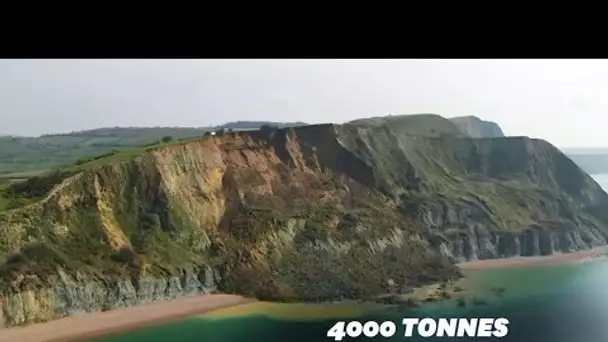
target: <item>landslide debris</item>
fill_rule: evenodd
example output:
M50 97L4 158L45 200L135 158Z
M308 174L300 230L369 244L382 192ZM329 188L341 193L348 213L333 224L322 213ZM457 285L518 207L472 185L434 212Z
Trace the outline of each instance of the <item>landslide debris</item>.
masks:
M11 196L36 198L22 206L0 212L0 250L5 257L0 270L0 290L4 295L5 320L9 325L134 304L196 292L223 291L272 300L296 300L315 301L345 298L361 298L461 277L453 261L566 252L606 243L608 219L603 213L608 197L588 175L548 142L523 137L475 139L465 136L451 121L433 115L390 119L390 123L361 121L342 125L320 125L223 134L149 150L126 159L98 160L94 166L46 179L53 187L42 196L33 184L7 188ZM413 131L433 133L416 135Z

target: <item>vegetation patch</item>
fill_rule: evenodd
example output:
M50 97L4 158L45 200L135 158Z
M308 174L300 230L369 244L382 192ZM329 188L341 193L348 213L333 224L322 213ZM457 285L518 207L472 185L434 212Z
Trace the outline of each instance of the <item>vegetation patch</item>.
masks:
M201 137L207 132L223 129L239 131L256 130L262 125L267 124L275 125L279 127L290 127L307 125L301 122L283 123L241 121L227 123L222 126L193 128L181 127L159 127L141 128L135 127L119 128L103 128L85 131L62 134L45 135L38 137L18 137L6 136L0 137L0 175L15 173L28 173L54 169L75 163L79 160L84 160L92 157L106 154L114 150L121 151L140 148L143 146L152 144L157 145L159 141L166 143L170 142L167 138L171 136L171 140L186 140Z
M119 278L138 279L142 273L160 278L202 265L210 265L221 275L220 290L267 299L320 301L347 298L365 298L422 284L448 282L462 276L451 260L438 253L438 246L475 234L490 241L497 235L513 238L529 227L559 221L583 222L594 228L598 220L571 203L575 192L586 209L604 196L580 175L575 177L571 167L563 175L553 172L555 152L542 144L508 139L471 139L450 135L450 124L432 125L427 134L415 135L426 123L420 117L369 124L321 125L289 130L266 126L250 134L251 139L232 139L237 133L201 138L202 133L191 139L209 139L221 146L203 161L198 153L187 155L188 149L178 147L190 138L164 132L137 146L112 147L95 157L78 156L78 162L57 172L18 183L1 185L0 207L15 208L42 199L59 183L78 172L80 176L48 201L25 209L0 214L4 231L2 246L4 253L13 252L0 269L1 290L19 291L24 288L48 285L59 268L104 280ZM146 153L161 148L170 157L172 145L178 158L166 158L168 164L160 165ZM444 287L432 301L452 296ZM212 171L200 166L216 163Z
M0 287L11 292L18 292L26 290L33 289L43 286L45 282L49 280L49 275L54 274L58 266L68 270L73 270L75 266L74 262L66 255L49 244L42 242L34 242L25 246L19 251L8 256L5 262L0 267Z

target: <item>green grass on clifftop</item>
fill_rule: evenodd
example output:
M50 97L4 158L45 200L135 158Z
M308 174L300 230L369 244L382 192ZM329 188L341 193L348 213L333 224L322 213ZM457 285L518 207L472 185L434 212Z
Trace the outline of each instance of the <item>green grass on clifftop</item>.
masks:
M365 125L376 126L387 125L403 134L409 134L421 136L441 136L466 137L458 127L449 120L439 115L433 114L411 114L409 115L393 115L389 116L360 119L354 120L348 123L354 125Z
M523 234L542 223L544 232L577 230L579 221L598 235L608 230L603 222L586 208L602 204L607 195L586 175L549 143L525 138L470 139L451 131L454 125L440 116L424 115L383 119L372 124L320 125L248 133L250 140L234 139L236 133L213 138L223 147L208 153L225 164L212 166L200 160L200 154L177 148L180 158L166 158L163 165L145 152L164 147L169 155L173 146L187 141L173 141L101 155L44 176L8 185L2 191L6 207L22 206L44 198L53 187L78 172L61 190L61 195L39 205L0 214L4 234L0 235L0 250L9 256L0 270L4 282L0 290L13 291L19 282L41 287L53 282L53 265L78 270L95 279L180 276L185 270L211 266L221 274L220 290L276 300L319 300L364 297L395 290L390 283L413 286L460 276L451 259L439 253L459 242L480 249L482 239L490 244L500 236Z
M293 127L305 125L305 123L297 122L236 121L213 127L201 127L197 128L183 127L125 127L103 128L63 134L52 134L35 137L0 136L0 178L22 178L21 174L38 173L74 163L79 159L97 156L116 150L121 151L136 148L159 141L165 137L171 137L176 140L199 137L203 136L207 131L217 131L222 129L238 131L243 130L257 130L261 125L268 124L278 127Z
M13 209L18 208L42 199L52 188L68 177L80 172L111 164L130 160L145 153L161 148L164 148L183 144L200 139L198 136L194 138L186 138L179 140L173 140L165 142L158 142L144 146L121 150L114 150L97 156L82 158L75 163L67 166L58 168L26 179L18 182L12 182L0 179L0 211L8 209Z

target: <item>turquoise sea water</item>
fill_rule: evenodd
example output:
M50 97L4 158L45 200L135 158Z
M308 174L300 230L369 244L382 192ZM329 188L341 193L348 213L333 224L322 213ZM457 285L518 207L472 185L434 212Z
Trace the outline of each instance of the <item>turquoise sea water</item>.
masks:
M393 309L371 314L357 320L389 320L395 322L398 328L393 338L346 338L342 341L398 341L402 340L421 341L420 337L404 338L401 320L405 317L445 317L490 318L505 317L510 321L508 335L502 339L490 338L484 339L518 342L608 342L608 260L600 260L592 262L562 265L551 265L478 271L468 274L468 289L463 295L467 304L460 308L454 299L429 304L410 310ZM307 321L270 317L261 312L254 312L242 317L220 318L194 317L176 322L116 335L94 339L87 342L192 342L196 341L213 342L302 342L333 341L326 337L326 332L339 318ZM424 340L444 341L453 340L463 341L480 340L485 338L425 338ZM608 175L593 175L603 188L608 190ZM504 293L499 295L491 290L504 287Z
M432 303L410 310L400 310L394 309L372 314L358 320L390 320L397 323L397 333L392 339L376 338L343 339L343 341L385 340L394 341L404 340L421 341L420 337L404 338L401 321L405 317L470 317L509 318L509 335L499 340L518 342L608 342L608 260L601 260L581 264L556 265L481 271L476 271L469 275L469 288L463 295L466 299L466 307L458 307L455 300ZM218 318L206 318L196 317L127 333L94 339L89 342L158 342L163 341L188 342L192 341L261 342L299 342L330 341L325 332L339 319L331 319L312 321L271 318L254 312L244 317ZM501 296L491 291L498 286L506 289ZM455 338L427 338L423 340L447 341ZM473 338L458 338L467 341ZM485 303L480 303L478 299L483 299ZM485 338L493 341L498 338Z

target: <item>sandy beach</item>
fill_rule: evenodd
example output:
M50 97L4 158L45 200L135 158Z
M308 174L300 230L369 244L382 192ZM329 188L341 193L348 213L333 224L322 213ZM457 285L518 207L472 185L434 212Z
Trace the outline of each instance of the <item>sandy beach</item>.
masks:
M21 327L0 329L0 342L57 342L78 341L88 338L114 333L127 331L142 327L154 325L240 304L252 302L253 300L233 295L213 294L215 295L198 295L181 298L169 301L159 302L121 309L64 318L44 323Z
M592 249L570 253L556 254L544 256L524 257L502 259L478 260L460 263L457 266L463 270L479 270L500 268L509 267L517 267L537 265L564 264L581 262L590 258L592 259L606 257L608 250L608 246L605 246Z
M385 306L375 303L362 303L355 301L344 301L332 303L291 303L287 304L283 303L263 302L259 301L225 308L219 310L215 310L200 316L209 319L219 319L229 317L247 316L252 314L266 316L274 319L301 320L354 317L358 317L371 310L379 308L384 308Z
M80 341L84 339L115 333L123 332L140 328L168 322L192 316L206 314L205 316L221 318L222 317L243 314L253 311L264 311L270 314L290 315L285 308L277 304L264 303L234 295L215 294L190 296L169 301L152 303L133 307L64 318L49 322L20 327L0 329L0 342L18 341L23 342L57 342ZM581 262L590 258L596 258L605 257L608 250L608 246L589 250L565 254L557 254L546 256L471 261L457 264L464 271L471 271L488 269ZM334 306L320 311L318 306L303 306L297 309L298 316L317 316L323 310L325 315L330 314L346 314L355 316L359 314L352 305L340 306ZM428 290L426 286L421 290Z

